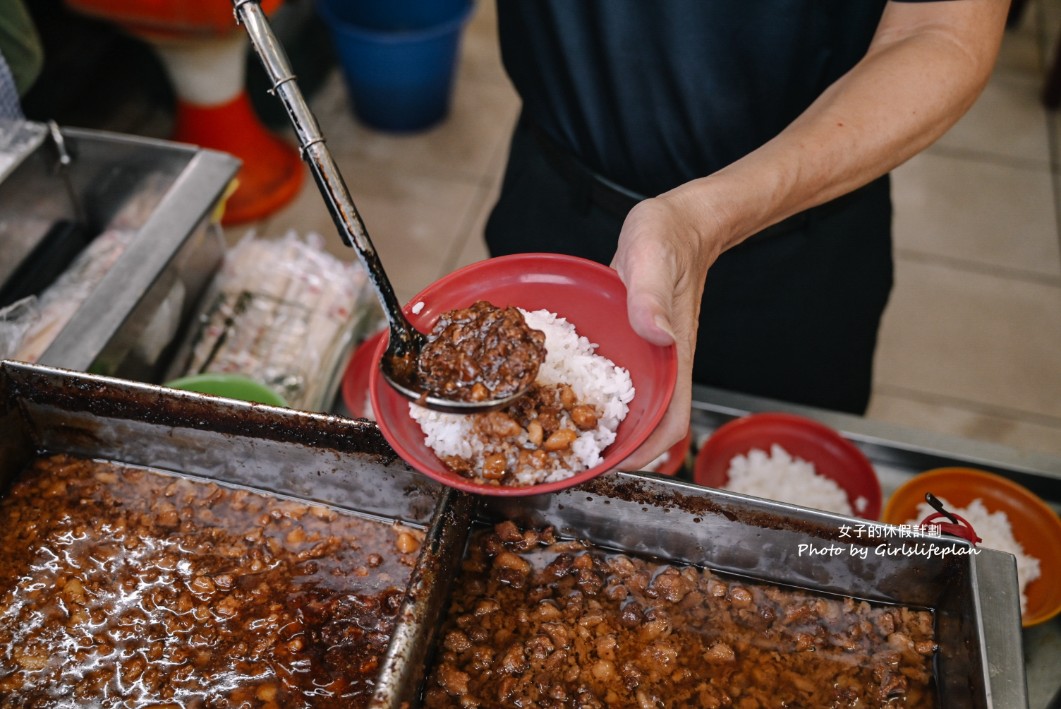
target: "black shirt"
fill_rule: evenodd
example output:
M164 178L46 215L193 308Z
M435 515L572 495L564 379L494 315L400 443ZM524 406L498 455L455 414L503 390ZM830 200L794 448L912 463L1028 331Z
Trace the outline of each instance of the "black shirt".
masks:
M864 55L883 11L885 0L498 0L499 31L504 65L524 104L524 115L595 172L643 195L654 195L731 163L775 136Z

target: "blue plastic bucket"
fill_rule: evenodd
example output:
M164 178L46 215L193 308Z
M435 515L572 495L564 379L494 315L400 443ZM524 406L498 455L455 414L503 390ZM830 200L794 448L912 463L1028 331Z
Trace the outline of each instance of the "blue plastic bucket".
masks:
M319 11L331 33L355 114L367 125L384 131L407 132L425 129L440 121L448 114L454 81L461 34L473 8L472 0L318 0Z

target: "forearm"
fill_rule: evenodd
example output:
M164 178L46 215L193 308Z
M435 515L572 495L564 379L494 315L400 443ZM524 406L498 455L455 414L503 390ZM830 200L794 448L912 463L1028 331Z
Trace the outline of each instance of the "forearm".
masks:
M779 220L848 192L891 170L935 141L970 107L987 81L997 55L1007 7L1005 0L947 0L929 3L890 3L865 59L834 84L792 124L768 144L712 175L686 184L662 196L689 216L707 251L720 252Z

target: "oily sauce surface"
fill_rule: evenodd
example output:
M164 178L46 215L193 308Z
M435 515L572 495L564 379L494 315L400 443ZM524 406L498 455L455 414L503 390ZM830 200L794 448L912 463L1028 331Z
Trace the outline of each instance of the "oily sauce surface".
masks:
M936 707L931 661L936 650L932 612L822 596L802 591L718 576L705 569L664 564L592 548L580 542L557 541L551 531L520 530L508 521L475 536L442 631L425 692L426 707L705 707Z
M333 509L114 464L59 455L35 460L0 504L0 705L46 707L358 707L367 703L423 533L341 513Z
M438 319L421 352L418 363L420 382L426 390L442 398L461 401L480 401L507 397L526 389L534 380L545 357L545 333L530 328L517 307L499 308L485 301L479 301L469 307L446 312Z

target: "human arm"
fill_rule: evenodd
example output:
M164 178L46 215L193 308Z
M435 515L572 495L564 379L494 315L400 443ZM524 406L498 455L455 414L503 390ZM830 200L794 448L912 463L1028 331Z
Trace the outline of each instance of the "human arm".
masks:
M722 252L772 224L864 185L912 157L939 137L972 105L989 78L999 48L1008 5L1004 0L945 0L934 3L888 3L865 58L839 79L779 135L752 153L711 175L687 183L636 206L625 219L613 263L628 289L628 313L635 331L656 344L675 343L679 362L678 387L664 420L647 442L619 467L640 469L687 432L691 400L691 370L700 300L710 266Z

